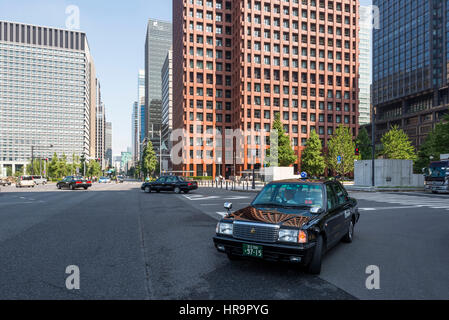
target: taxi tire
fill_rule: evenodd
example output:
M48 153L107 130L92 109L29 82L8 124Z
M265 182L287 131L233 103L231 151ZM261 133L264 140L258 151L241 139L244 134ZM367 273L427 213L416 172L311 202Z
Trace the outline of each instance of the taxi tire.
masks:
M343 238L343 242L348 243L352 243L353 241L354 233L355 229L354 220L351 220L351 221L348 232Z
M175 193L177 194L181 194L182 190L178 187L177 186L174 190Z
M307 267L307 271L311 274L318 275L321 273L321 269L323 252L323 238L320 234L316 240L316 244L312 259Z
M152 192L151 187L147 186L146 188L145 186L145 193L151 193Z

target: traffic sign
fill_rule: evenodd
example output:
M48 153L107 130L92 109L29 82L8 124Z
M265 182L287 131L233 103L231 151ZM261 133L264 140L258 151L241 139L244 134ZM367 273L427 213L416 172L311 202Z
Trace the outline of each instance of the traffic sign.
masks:
M301 174L301 178L304 179L306 179L308 175L307 174L306 172L302 172Z
M340 164L342 163L342 156L338 156L337 159L337 163Z

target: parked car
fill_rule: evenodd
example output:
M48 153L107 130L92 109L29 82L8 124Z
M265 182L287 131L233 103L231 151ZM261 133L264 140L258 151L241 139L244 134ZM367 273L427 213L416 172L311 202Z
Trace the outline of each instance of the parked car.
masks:
M32 176L21 176L17 178L16 186L17 188L21 188L26 187L30 188L30 187L34 188L36 184Z
M32 176L34 181L36 185L46 185L48 182L47 178L40 176Z
M117 182L120 183L124 183L125 179L125 177L123 176L117 176Z
M70 176L65 178L57 183L57 188L60 189L67 188L73 190L79 189L80 188L84 188L85 190L89 190L87 189L92 186L92 182L82 177L74 176Z
M179 194L182 192L186 193L186 194L193 190L199 189L197 182L191 181L186 181L183 177L173 176L164 176L153 182L146 182L142 184L141 189L149 194L153 191L159 192L164 191L173 191Z
M342 240L348 243L352 242L354 238L354 228L360 217L357 200L350 198L343 185L335 181L317 181L287 180L272 183L266 186L248 207L231 214L232 204L224 204L229 214L218 223L216 230L216 235L213 239L216 248L219 252L226 253L230 260L235 260L242 257L298 263L307 268L308 272L315 274L320 274L323 254Z
M0 179L0 186L9 186L13 183L12 182L5 178L1 178L3 179Z
M100 177L99 181L97 182L102 183L111 183L111 179L108 177Z

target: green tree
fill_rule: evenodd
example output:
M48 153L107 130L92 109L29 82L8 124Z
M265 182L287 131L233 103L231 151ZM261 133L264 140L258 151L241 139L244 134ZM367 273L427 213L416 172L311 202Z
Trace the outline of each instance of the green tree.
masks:
M58 157L56 153L55 152L49 164L48 165L48 175L50 178L57 179L58 177L58 172L57 174L58 169L58 165L59 161Z
M143 152L142 161L142 172L145 178L149 177L154 174L155 171L158 163L156 155L151 141L149 141L147 145L145 147Z
M421 173L422 168L428 168L431 161L431 156L435 160L439 159L441 154L449 154L449 114L444 117L443 122L438 123L435 128L427 137L424 143L420 147L417 157L414 164L414 169L416 173Z
M355 143L350 128L341 125L337 128L335 133L330 140L328 144L328 149L327 162L329 169L330 169L340 175L344 176L354 171L354 162L357 158L355 155ZM342 162L338 163L338 159L339 155L341 157L341 161Z
M363 160L371 160L372 158L372 152L371 141L369 137L368 132L366 128L362 128L359 133L358 138L357 136L356 142L358 145L360 149L360 159Z
M390 131L384 134L381 140L383 147L382 155L388 159L407 160L417 160L416 152L407 135L404 131L397 126L393 126Z
M271 144L270 140L270 146L267 152L267 156L271 164L273 164L273 162L277 162L279 167L289 167L295 163L298 158L295 152L291 146L291 142L289 136L285 133L279 114L277 114L275 119L273 123L273 127L272 130L277 132L278 142L277 146ZM271 154L275 155L277 153L278 155L278 159L271 158Z
M88 170L87 171L87 175L92 178L93 177L99 177L101 174L101 167L100 163L94 160L93 160L89 162Z
M326 166L325 159L322 153L322 143L317 133L312 129L310 137L307 142L306 147L303 152L301 157L302 165L301 170L307 172L311 176L319 177L324 173Z

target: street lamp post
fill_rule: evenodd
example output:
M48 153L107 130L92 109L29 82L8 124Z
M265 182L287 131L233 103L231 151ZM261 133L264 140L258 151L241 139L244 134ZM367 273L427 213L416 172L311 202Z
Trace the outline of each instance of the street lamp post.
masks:
M254 190L256 189L255 178L255 166L256 154L256 150L252 150L253 161L252 168L253 169L252 172L253 172L252 175L252 189Z
M373 104L372 111L372 186L373 188L376 186L375 183L375 142L375 122L376 118L374 105Z
M34 174L34 151L37 150L41 149L42 150L46 149L50 149L54 147L55 146L51 145L49 146L41 146L43 147L35 146L31 146L31 158L32 156L31 163L31 170L33 176Z

